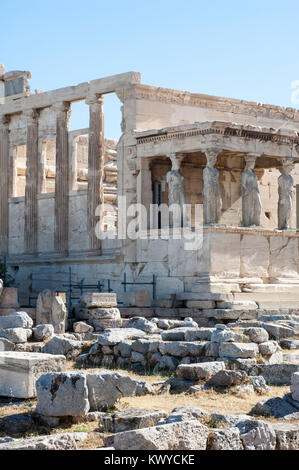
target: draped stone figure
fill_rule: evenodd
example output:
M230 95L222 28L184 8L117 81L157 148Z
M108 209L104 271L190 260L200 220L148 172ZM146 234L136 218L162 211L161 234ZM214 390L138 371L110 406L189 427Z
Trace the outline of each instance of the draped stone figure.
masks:
M178 209L180 209L180 217L176 217L180 220L176 220L172 213L170 213L170 226L172 227L176 226L181 227L183 222L184 207L186 203L184 185L184 177L179 170L184 156L180 155L171 154L170 157L172 164L172 169L168 172L166 176L166 180L168 185L168 202L169 206L174 205L174 204L179 206Z
M203 173L204 186L203 191L204 213L204 224L217 224L220 220L222 208L222 200L220 191L219 180L219 174L218 170L214 167L216 163L219 152L218 150L208 150L205 152L207 160L207 165L204 170Z
M282 169L280 171L282 173L278 179L278 191L279 195L278 210L278 229L283 230L290 228L290 223L295 194L294 183L293 177L290 174L293 168L293 163L290 161L284 161Z
M243 226L247 227L252 226L259 226L260 222L262 205L258 185L258 180L257 176L253 170L255 166L256 156L253 157L249 156L250 157L245 157L246 165L242 175L242 216Z

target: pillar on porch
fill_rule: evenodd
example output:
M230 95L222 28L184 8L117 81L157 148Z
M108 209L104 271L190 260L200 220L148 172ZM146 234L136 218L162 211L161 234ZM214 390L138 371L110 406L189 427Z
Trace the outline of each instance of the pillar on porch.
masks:
M203 192L204 216L204 223L210 225L219 223L221 217L222 205L222 200L220 191L219 178L219 171L215 167L219 153L220 153L221 149L217 148L209 148L204 151L207 159L207 164L203 172L204 187Z
M256 160L259 155L255 154L247 154L245 157L245 161L246 163L245 168L242 174L242 222L244 227L256 226L260 226L261 212L262 207L260 195L258 185L258 178L254 171Z
M282 166L280 169L281 174L278 179L278 192L279 196L278 207L278 229L285 230L290 228L290 224L294 202L295 195L294 182L293 178L290 174L294 166L294 162L288 158L284 158L282 162Z
M6 116L0 116L0 252L3 256L8 254L9 223L9 118Z
M147 220L143 221L144 225L141 229L145 230L150 228L150 207L153 202L152 173L151 175L150 165L151 159L147 158L141 158L138 164L138 168L139 172L137 178L137 203L142 204L146 208L147 214Z
M184 177L180 170L184 155L172 153L168 155L172 163L172 169L167 173L166 178L168 185L168 206L176 205L180 207L181 215L180 220L171 213L170 214L170 227L182 227L184 221L184 217L186 217L186 202L184 184ZM184 222L187 222L186 218Z
M96 226L98 223L102 224L103 212L99 220L96 219L96 208L104 203L104 189L103 185L104 165L104 120L103 109L102 109L104 100L102 96L98 95L86 98L86 104L88 104L90 113L89 130L88 157L88 193L87 202L88 222L89 244L90 249L95 250L101 250L101 241L96 235Z
M27 122L27 135L26 158L26 174L25 197L25 213L24 234L25 252L31 254L36 254L38 246L38 203L37 199L38 189L38 170L39 166L38 155L38 124L39 112L35 109L29 109L24 112Z
M54 250L60 253L66 253L68 250L69 215L69 166L70 168L68 145L69 118L70 116L70 103L66 102L62 102L54 105L53 106L56 113L56 169L55 192L55 220L54 243Z

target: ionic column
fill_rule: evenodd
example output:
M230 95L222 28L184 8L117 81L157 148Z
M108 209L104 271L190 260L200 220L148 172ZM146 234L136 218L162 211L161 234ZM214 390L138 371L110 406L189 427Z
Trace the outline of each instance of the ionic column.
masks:
M0 116L0 255L7 255L8 253L9 223L9 118L5 116Z
M38 188L38 170L39 166L38 155L38 122L39 112L35 109L31 109L24 112L27 122L27 135L26 158L26 175L25 198L25 216L24 233L25 253L36 254L38 241L38 204L37 200Z
M98 223L102 223L103 213L99 221L96 217L96 208L104 203L104 190L103 186L104 164L104 117L102 107L104 101L102 96L96 96L87 98L86 102L89 106L90 111L89 132L88 155L88 194L87 201L89 244L90 249L95 250L101 250L101 240L97 238L95 230Z
M255 154L247 154L245 157L246 166L242 174L242 223L244 227L256 226L260 226L261 211L262 207L258 184L258 178L253 170L255 166L256 160L259 155Z
M220 191L219 178L219 172L215 167L218 156L221 150L217 148L209 148L204 151L207 159L207 164L203 172L203 178L204 182L203 193L204 215L204 224L215 224L219 223L221 217L222 205L222 200Z
M280 169L281 174L278 180L278 191L279 195L278 208L278 229L285 230L290 228L290 224L294 202L295 195L294 182L293 178L290 174L294 166L294 162L286 157L282 162L282 166Z
M53 106L56 112L56 169L55 192L55 220L54 243L54 250L60 253L66 253L68 250L69 215L69 171L70 163L69 159L68 142L69 121L70 113L70 103L66 102L58 103Z

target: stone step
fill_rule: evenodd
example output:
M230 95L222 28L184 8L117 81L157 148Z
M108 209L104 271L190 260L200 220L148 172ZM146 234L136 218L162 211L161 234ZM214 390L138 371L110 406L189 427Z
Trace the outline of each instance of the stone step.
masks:
M257 310L244 310L222 309L206 309L208 310L203 310L202 313L203 317L208 318L213 318L219 320L236 320L240 319L245 320L257 319L258 314Z
M181 292L183 293L178 293L176 294L176 298L177 300L190 301L233 301L234 297L233 298L233 294L213 293L205 292L201 293L191 292Z
M256 310L258 307L257 303L253 301L229 301L231 302L223 301L217 301L216 304L217 304L217 308L222 309L242 310Z
M193 285L191 289L192 293L216 293L229 294L233 292L241 292L240 285L237 283L212 283L198 282Z

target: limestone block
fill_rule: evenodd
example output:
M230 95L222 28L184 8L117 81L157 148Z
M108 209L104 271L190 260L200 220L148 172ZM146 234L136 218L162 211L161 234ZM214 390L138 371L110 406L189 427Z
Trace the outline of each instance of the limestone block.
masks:
M213 375L222 370L225 370L225 362L218 362L206 362L193 364L179 365L176 372L177 377L188 380L193 380L195 381L201 379L205 380L209 378Z
M19 289L10 287L11 288L6 287L2 289L2 293L0 299L0 307L3 308L13 308L17 310L19 306L18 299L18 290Z
M276 237L270 237L270 255L269 276L275 278L298 278L298 238Z
M118 328L122 326L122 323L119 309L115 307L110 308L89 308L88 310L89 320L90 322L96 330L111 328Z
M62 372L60 373L50 373L42 375L36 382L37 397L38 401L36 411L39 414L47 416L85 416L89 410L88 392L86 376L84 373L74 372Z
M87 380L88 394L91 411L107 410L113 407L118 399L125 396L144 395L143 391L153 391L152 387L144 382L134 380L127 375L115 372L105 371L106 370L96 373L86 373Z
M80 300L80 303L85 307L89 309L90 308L106 308L117 307L117 295L114 293L85 293Z
M108 345L113 346L124 340L138 338L146 335L145 334L144 332L140 330L131 328L117 328L115 329L107 330L101 335L100 336L97 342L98 344L103 346L105 345L110 346Z
M240 438L243 444L245 450L275 450L276 446L276 435L274 430L272 426L268 423L261 421L257 421L249 420L247 421L241 422L236 425L240 432Z
M299 429L298 425L291 424L285 423L273 423L272 426L276 434L277 444L276 450L299 450Z
M299 402L299 373L297 372L293 374L291 380L291 388L292 398L297 401Z
M49 324L46 324L42 325L38 325L37 327L33 328L33 336L35 341L41 341L41 342L47 339L51 339L54 335L54 329L53 325Z
M205 450L209 432L208 428L195 420L190 420L146 428L118 433L114 435L113 446L116 450L169 450Z
M106 432L118 433L135 429L148 428L146 427L156 426L159 421L167 416L167 412L163 410L136 409L132 408L127 408L129 409L122 410L115 413L107 413L103 415L100 421L103 429Z
M240 273L240 234L224 233L220 232L210 233L210 275L217 275L226 278L239 277Z
M270 263L269 252L269 243L266 237L255 235L246 235L241 236L241 260L240 271L241 277L268 277L269 261Z
M82 333L93 332L94 330L94 328L90 325L84 322L76 322L73 324L73 328L74 332L78 333Z
M276 323L268 323L264 322L266 323L262 323L262 327L269 333L270 337L276 340L294 336L296 334L295 329L287 326L275 324Z
M65 357L38 353L14 352L0 352L0 374L1 378L0 385L0 396L5 396L17 398L31 398L36 396L36 392L35 381L44 373L52 371L60 371L65 369Z
M139 290L137 291L124 293L124 304L129 306L140 307L151 307L151 296L150 291L146 290Z
M280 364L260 364L256 366L253 366L250 372L250 375L263 375L263 376L268 384L279 385L290 385L292 376L295 372L299 372L299 365L297 364L287 363L285 362Z
M8 329L4 329L0 330L0 338L4 338L13 343L26 343L28 338L28 334L26 329L22 328L6 328Z
M238 343L222 342L219 346L219 357L224 358L252 358L257 355L259 351L258 346L254 343Z
M159 343L159 350L162 355L166 355L178 357L195 356L199 356L203 354L204 346L205 345L194 342L166 342L164 341Z
M61 336L55 336L45 344L43 351L48 354L69 356L74 357L80 354L83 346L83 342L71 339Z
M278 350L279 346L277 342L275 341L267 341L263 343L260 343L259 346L259 352L264 356L269 356L273 354Z
M7 316L0 316L0 329L13 328L31 328L33 325L33 321L26 312L14 312Z
M213 430L209 436L207 450L243 450L243 446L242 442L240 438L240 432L237 428L233 427L228 429L221 429Z
M132 328L139 329L147 333L154 333L158 331L157 327L155 323L146 319L142 317L134 317L130 319L129 319L127 323L126 324L126 328Z
M15 345L14 343L10 341L5 338L0 338L0 351L14 351L15 349Z
M248 338L245 334L237 333L232 330L227 329L221 330L218 329L212 333L211 337L211 341L220 343L223 342L248 342Z
M212 328L189 328L185 331L184 338L187 341L211 341L212 334L215 330Z
M66 307L62 298L56 295L56 293L48 290L45 290L38 295L36 310L36 325L45 324L52 324L54 328L54 332L57 334L65 333L65 326L67 315L67 311Z
M85 434L87 439L87 433L62 433L60 434L55 434L43 436L34 437L30 437L25 439L12 439L4 443L0 443L0 450L9 450L13 451L18 450L77 450L77 441L81 440L79 434Z
M264 343L268 341L269 340L269 336L267 331L263 328L253 327L249 328L246 328L243 330L245 334L247 334L252 342L258 343Z
M220 370L220 371L213 375L208 382L208 386L209 385L216 387L228 387L240 385L246 383L248 380L248 375L243 371L224 370Z

